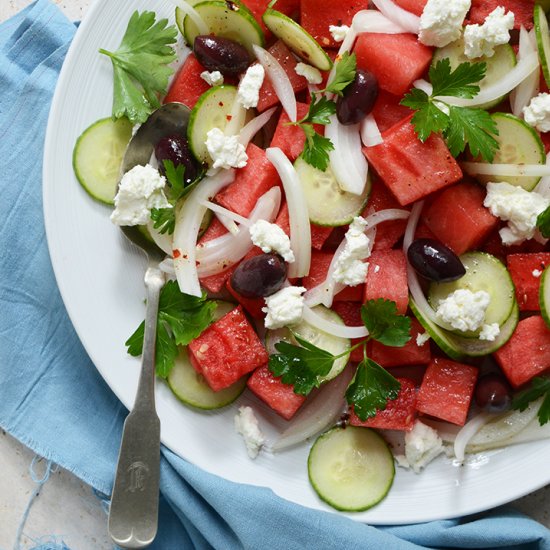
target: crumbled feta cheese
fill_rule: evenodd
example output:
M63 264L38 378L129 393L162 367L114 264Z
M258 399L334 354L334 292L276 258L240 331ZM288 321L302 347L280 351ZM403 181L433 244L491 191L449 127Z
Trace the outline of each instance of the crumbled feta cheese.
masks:
M263 66L259 64L254 64L248 68L240 83L238 88L237 99L240 104L247 109L254 108L258 105L259 97L259 92L263 83L265 75L265 70Z
M337 42L342 42L345 38L350 29L350 27L346 25L336 26L338 25L329 25L329 31L333 39Z
M432 461L444 451L443 443L436 430L428 426L417 420L414 425L412 431L405 433L405 455L399 455L395 456L398 465L405 468L412 468L415 473L419 473L424 467Z
M443 321L456 329L464 332L469 331L476 331L482 326L485 318L485 314L490 302L490 294L482 290L474 292L468 289L458 289L451 293L445 299L440 300L436 312L437 316Z
M235 429L237 433L241 434L245 443L248 455L252 459L256 458L260 450L265 442L265 438L260 430L258 421L252 408L248 406L242 406L238 408L238 413L234 418Z
M505 8L501 6L497 6L486 18L482 25L476 24L466 26L464 32L465 55L470 59L481 57L481 56L492 57L496 46L508 43L510 39L510 35L509 31L514 28L514 13L510 11L505 14Z
M153 167L148 164L144 166L139 165L126 172L120 182L117 194L114 200L115 208L110 217L111 221L117 225L126 226L142 225L147 223L150 218L152 208L170 208L171 204L167 200L163 190L166 183L165 178Z
M200 72L200 77L211 86L218 86L223 84L224 78L221 72L217 71L211 71L213 72L206 71Z
M207 134L207 138L205 144L211 157L214 162L212 168L222 168L227 169L232 167L239 168L246 166L248 157L245 151L245 147L239 142L239 136L227 136L218 128L212 128Z
M286 262L291 263L295 261L295 257L290 245L290 239L282 229L277 225L264 220L259 220L249 228L251 238L254 245L260 247L264 253L274 252L280 255Z
M335 268L333 274L334 280L348 286L355 286L365 282L368 268L368 263L361 261L370 255L370 238L364 233L367 223L364 218L359 216L354 218L347 231L345 237L346 242L343 250L336 261Z
M541 132L550 132L550 93L541 93L531 99L530 104L523 108L524 119L526 123L535 128Z
M480 332L479 337L480 340L493 341L497 338L500 333L500 328L497 322L490 324L484 324Z
M470 8L471 0L428 0L420 18L420 27L419 40L424 44L433 46L442 47L459 38L462 31L462 24L465 17Z
M535 268L532 272L532 275L537 278L538 278L542 275L543 271L536 269Z
M302 76L311 84L320 84L323 78L320 71L316 68L303 62L298 62L295 67L295 71L298 75Z
M303 311L304 299L302 295L306 290L304 287L289 286L283 288L274 294L265 298L266 307L262 308L262 312L266 313L265 322L265 327L269 329L274 329L297 323L301 320Z
M418 333L416 337L416 342L417 346L421 347L422 346L429 340L430 340L430 335L426 332L422 333Z
M484 201L484 206L489 208L490 212L504 221L508 221L508 225L499 231L503 244L508 245L520 244L526 240L533 238L536 230L536 223L538 215L550 205L550 199L536 192L529 192L518 186L514 186L506 182L488 182L487 187L487 194Z

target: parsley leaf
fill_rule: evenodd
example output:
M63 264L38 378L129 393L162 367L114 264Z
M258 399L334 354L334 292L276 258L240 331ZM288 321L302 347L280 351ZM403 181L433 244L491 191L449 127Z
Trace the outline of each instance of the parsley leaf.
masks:
M114 77L113 118L117 119L126 116L133 124L145 122L151 112L160 106L159 95L165 93L169 78L174 70L167 65L176 59L176 55L171 45L176 42L177 30L175 26L168 26L167 18L155 22L156 14L150 11L139 12L135 11L131 17L119 48L114 53L101 48L99 52L110 57L113 65Z
M166 378L174 364L174 360L178 353L177 346L187 344L202 333L212 321L212 317L216 306L215 302L207 299L205 295L197 297L181 293L176 281L168 281L161 291L159 301L159 310L157 323L156 352L155 364L157 375ZM142 352L144 333L144 321L125 343L128 353L133 356L139 356Z
M391 374L377 363L366 357L358 366L356 373L346 392L346 397L348 404L353 405L355 413L363 421L376 415L377 410L383 410L387 407L387 402L397 398L401 385Z
M512 408L517 409L521 412L525 410L531 402L545 396L538 412L539 423L541 426L550 421L550 378L536 377L532 379L531 387L518 393L513 399L512 404Z
M459 64L455 70L451 71L450 61L447 57L437 62L436 65L431 67L429 71L429 76L433 89L432 96L451 96L471 99L480 92L480 87L476 84L485 77L486 71L486 63L472 63L466 62Z
M375 300L368 300L361 308L361 317L368 331L371 338L385 345L395 347L403 347L411 338L410 332L411 328L411 319L407 316L398 314L396 302L380 298Z
M175 207L167 207L165 208L152 208L150 212L150 217L153 222L153 227L159 231L162 234L168 233L169 234L173 234L175 227L176 218L175 213Z
M344 89L354 81L356 76L356 57L355 53L350 55L349 52L345 52L336 63L334 77L325 90L327 92L336 94L342 97Z
M312 125L303 125L302 128L306 136L306 140L301 157L310 165L322 171L327 169L329 162L329 152L335 148L330 140L317 133Z
M431 134L437 132L442 132L448 127L449 121L449 116L436 106L425 92L419 89L413 88L401 103L406 106L416 110L415 114L413 115L412 122L418 134L419 138L422 142L426 141Z
M325 125L330 123L330 116L336 113L336 104L322 95L318 100L314 95L310 104L308 114L298 123L301 125L305 123L320 124Z
M536 227L544 238L550 238L550 207L546 209L538 215L536 223Z
M184 178L185 172L185 164L174 165L173 161L165 159L163 162L165 174L169 184L168 189L168 199L177 201L181 197L185 190L185 182Z

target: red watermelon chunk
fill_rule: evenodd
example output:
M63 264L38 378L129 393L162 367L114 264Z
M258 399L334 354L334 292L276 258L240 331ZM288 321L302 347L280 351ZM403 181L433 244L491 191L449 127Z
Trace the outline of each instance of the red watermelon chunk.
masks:
M361 316L361 303L349 301L337 301L339 302L334 302L331 309L339 315L347 326L363 326L363 322ZM364 356L363 347L361 346L351 352L350 361L355 362L359 362L363 360ZM363 339L352 339L351 342L352 346L361 341Z
M243 313L241 306L239 306L211 325L198 337L189 344L189 350L195 365L204 377L209 385L215 392L228 387L242 377L268 361L268 354L251 325Z
M520 321L513 335L507 343L494 353L495 358L509 381L514 387L518 387L550 368L550 331L541 316L532 316Z
M372 253L368 260L369 264L365 289L365 301L375 299L382 298L396 302L398 314L403 314L407 312L409 298L406 265L406 259L404 253L400 250L389 249L376 251Z
M220 292L229 278L233 270L233 267L230 268L220 273L202 278L200 280L200 284L210 292L216 294ZM215 216L212 221L204 233L198 241L198 244L204 243L219 237L227 233L227 230Z
M411 338L409 342L402 347L393 347L387 346L376 341L371 341L370 358L384 367L395 367L409 365L417 365L428 364L431 359L430 343L426 341L423 345L419 346L416 341L418 335L425 332L423 328L417 320L413 318L411 326Z
M515 14L514 23L514 29L520 29L522 25L529 31L533 26L533 16L535 0L472 0L471 7L468 17L467 24L483 24L487 16L499 6L503 6L506 12L511 11Z
M397 96L402 96L411 86L413 82L421 77L431 63L432 57L432 49L420 43L414 34L395 34L363 33L358 36L354 49L357 59L357 67L371 72L376 76L380 88Z
M480 245L489 234L498 224L499 220L488 211L483 205L485 191L482 187L475 183L465 181L445 189L435 196L423 214L422 219L437 238L459 255Z
M428 415L459 425L464 425L468 412L478 375L478 369L469 365L459 363L443 358L435 358L429 365L426 371L417 396L417 403L416 407L419 412Z
M363 151L369 161L387 186L398 200L401 205L407 205L420 199L461 179L462 172L458 164L449 151L442 137L437 134L432 134L423 144L418 138L409 117L382 133L384 142L373 147L365 147Z
M163 101L164 103L175 102L180 102L192 109L200 96L211 87L200 77L201 72L206 70L198 61L192 52L187 58L183 65L175 77Z
M394 0L395 4L399 5L402 8L418 16L421 16L425 6L427 4L427 0Z
M539 294L541 276L546 266L550 265L550 253L545 253L527 253L511 254L507 256L507 266L515 286L517 302L521 311L540 311Z
M399 122L411 115L412 110L406 106L400 105L401 97L392 94L384 90L380 90L375 104L371 113L375 119L380 131L384 132Z
M333 228L320 226L314 224L310 224L312 249L320 250L332 232ZM275 222L278 226L282 228L285 233L290 236L290 226L288 206L287 206L286 201L281 208Z
M262 16L271 0L241 0L244 5L251 11L254 17L259 24L266 35L266 39L272 34L267 29L262 19ZM277 11L278 11L292 17L299 14L300 6L300 0L278 0L276 6Z
M266 364L256 369L247 382L247 387L275 411L286 420L290 420L306 400L305 396L294 393L292 385L284 384L279 377L275 377L271 372Z
M386 408L383 410L378 410L375 416L362 422L352 409L350 409L350 424L354 426L366 427L378 429L384 429L406 431L412 430L416 415L416 388L414 382L406 378L397 378L401 384L401 388L396 399L388 401Z

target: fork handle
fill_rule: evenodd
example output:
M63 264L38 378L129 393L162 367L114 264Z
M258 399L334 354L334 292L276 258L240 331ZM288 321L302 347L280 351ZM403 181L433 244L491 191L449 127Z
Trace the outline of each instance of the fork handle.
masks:
M109 514L109 532L112 539L116 544L124 548L142 548L149 545L155 539L158 523L159 476L160 460L160 422L155 409L154 385L155 381L155 354L156 332L160 291L164 283L164 276L158 268L150 266L146 271L145 282L147 297L141 372L133 409L125 420Z

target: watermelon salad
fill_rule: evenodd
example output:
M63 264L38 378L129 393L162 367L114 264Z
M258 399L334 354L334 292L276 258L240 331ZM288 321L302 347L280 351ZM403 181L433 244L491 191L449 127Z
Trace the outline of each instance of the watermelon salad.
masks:
M174 15L176 26L150 12L134 13L117 51L101 50L114 68L113 115L94 123L78 138L73 157L76 177L91 196L114 207L110 219L117 225L135 226L167 255L160 265L165 275L157 327L156 369L178 398L197 411L225 407L249 391L289 424L274 441L266 441L251 407L240 407L234 422L252 459L259 451L277 453L316 438L309 453L308 476L319 497L338 510L362 511L378 503L391 488L396 464L418 472L444 452L461 465L469 454L550 436L550 369L550 162L546 162L550 139L550 37L545 10L548 3L528 0L283 0L180 0ZM150 139L151 159L120 173L133 142ZM144 329L141 325L126 343L130 355L141 355ZM179 130L161 121L174 112Z

